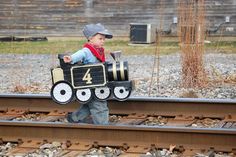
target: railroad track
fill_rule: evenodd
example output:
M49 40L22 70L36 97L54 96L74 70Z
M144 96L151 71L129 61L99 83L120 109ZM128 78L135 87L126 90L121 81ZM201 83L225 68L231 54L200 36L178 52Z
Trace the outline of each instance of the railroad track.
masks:
M157 152L162 149L167 150L172 153L175 151L183 156L192 156L198 153L213 154L219 152L226 152L230 154L236 153L236 102L232 100L180 99L131 98L124 102L119 102L111 100L108 102L110 110L111 117L121 117L109 125L72 124L62 120L68 112L74 111L78 106L77 102L69 105L61 106L56 104L46 95L0 95L0 137L3 144L7 142L17 143L17 147L8 152L8 155L17 153L26 154L40 148L44 143L52 143L56 141L60 143L66 143L62 150L62 156L71 156L88 153L91 149L103 147L107 147L116 148L123 151L118 156L140 156L155 151ZM199 128L195 126L197 120L207 119L217 119L217 124L212 127L203 127ZM26 117L27 114L37 114L39 118L31 120L19 120L20 117ZM155 125L147 123L155 118L165 120Z

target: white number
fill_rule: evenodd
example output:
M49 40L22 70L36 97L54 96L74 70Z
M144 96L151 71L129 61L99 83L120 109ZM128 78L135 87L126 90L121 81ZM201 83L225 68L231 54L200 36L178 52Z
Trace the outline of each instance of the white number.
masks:
M89 68L83 77L83 79L81 80L86 81L86 84L92 84L92 78L90 74L90 70Z

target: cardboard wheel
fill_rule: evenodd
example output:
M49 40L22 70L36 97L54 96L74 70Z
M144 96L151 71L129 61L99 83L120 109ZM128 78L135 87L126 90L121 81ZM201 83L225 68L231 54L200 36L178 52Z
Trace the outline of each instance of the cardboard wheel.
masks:
M75 93L76 98L79 102L84 103L88 102L92 97L92 94L91 89L77 89L76 91L76 95Z
M95 92L94 90L95 97L99 100L105 100L109 98L111 94L111 92L109 88L107 87L98 87L100 88L95 88Z
M73 90L72 85L65 81L58 81L60 82L56 82L53 86L51 90L51 94L50 92L52 98L56 103L61 104L66 104L72 101L74 93Z
M115 87L113 91L115 98L117 98L119 100L124 100L128 98L131 93L131 91L130 91L123 86L118 86L120 87Z

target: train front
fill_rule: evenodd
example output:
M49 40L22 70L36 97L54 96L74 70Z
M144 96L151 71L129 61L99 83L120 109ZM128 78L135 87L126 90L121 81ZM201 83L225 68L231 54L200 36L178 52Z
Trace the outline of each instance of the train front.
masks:
M133 83L129 80L128 69L128 61L119 61L120 56L120 52L115 52L110 54L114 58L114 62L109 62L94 64L89 64L85 65L81 64L72 64L64 63L63 59L63 55L58 55L60 62L60 67L55 68L51 70L52 77L52 81L53 85L50 93L52 98L56 103L61 104L67 104L76 99L78 101L81 103L86 103L90 101L94 97L100 101L104 101L108 99L113 97L117 100L122 101L126 100L130 96L132 89Z

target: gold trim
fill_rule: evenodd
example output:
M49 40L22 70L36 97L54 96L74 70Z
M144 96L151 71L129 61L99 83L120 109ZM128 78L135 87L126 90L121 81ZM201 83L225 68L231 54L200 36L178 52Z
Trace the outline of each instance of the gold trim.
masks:
M113 77L116 82L117 79L117 75L116 62L113 62L112 69L113 73Z
M76 66L71 67L70 72L71 70L71 83L74 89L88 88L90 87L105 86L107 81L106 78L105 68L104 64L92 64L88 65ZM80 86L74 86L73 71L72 73L73 69L77 68L90 67L96 67L98 66L102 66L103 70L103 74L104 82L102 84L94 85Z
M120 63L120 70L121 80L125 81L123 80L125 80L124 67L124 62L122 60Z

